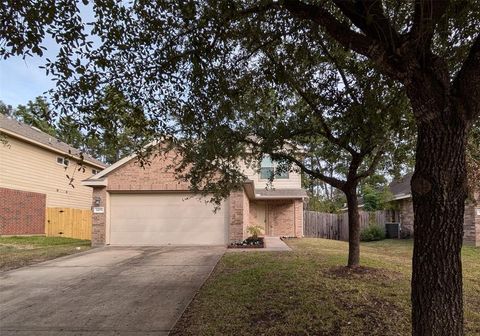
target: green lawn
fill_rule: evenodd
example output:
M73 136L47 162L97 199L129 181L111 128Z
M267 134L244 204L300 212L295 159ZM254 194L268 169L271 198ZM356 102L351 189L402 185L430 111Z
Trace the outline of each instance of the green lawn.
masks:
M90 241L60 237L25 236L13 236L11 237L0 237L0 271L8 270L36 263L79 252L84 251L90 248Z
M227 253L221 260L213 273L175 327L172 335L367 335L410 335L410 282L412 242L404 240L387 240L379 242L362 243L361 262L365 267L362 272L353 274L346 271L343 267L347 257L347 243L320 239L292 239L287 242L293 248L293 252L282 253L268 252ZM480 249L465 246L463 254L466 330L468 335L480 335Z

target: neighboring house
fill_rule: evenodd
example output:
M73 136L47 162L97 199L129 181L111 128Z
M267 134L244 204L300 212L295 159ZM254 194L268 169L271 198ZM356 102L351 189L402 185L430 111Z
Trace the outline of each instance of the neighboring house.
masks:
M393 195L392 203L396 205L394 210L389 210L388 215L387 222L396 222L400 224L402 235L414 235L413 224L414 220L413 207L410 184L412 176L412 173L411 173L398 180L393 181L389 186L389 188ZM464 224L464 242L468 244L472 244L476 246L480 246L480 195L476 192L475 197L476 201L467 200L465 207Z
M167 245L225 245L229 243L242 240L248 236L247 228L252 225L260 225L267 236L294 236L301 237L303 233L303 201L307 196L306 191L301 188L300 173L293 171L281 174L273 181L273 188L266 189L268 178L276 166L267 158L263 160L260 172L246 168L245 173L248 177L241 189L231 193L217 212L213 212L213 207L192 193L187 182L176 180L173 170L167 168L174 163L175 154L171 152L153 158L150 164L141 169L134 154L121 160L83 183L93 188L93 204L94 208L92 234L92 245Z
M0 114L0 200L0 235L27 234L45 234L45 208L56 208L91 209L92 189L82 185L81 181L103 170L107 165L88 156L84 156L83 165L79 164L81 158L78 150L35 128Z

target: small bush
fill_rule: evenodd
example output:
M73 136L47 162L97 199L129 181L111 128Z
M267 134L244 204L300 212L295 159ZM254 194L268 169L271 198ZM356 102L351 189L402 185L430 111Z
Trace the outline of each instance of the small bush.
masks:
M255 240L257 240L259 235L262 233L263 228L257 225L253 226L251 226L247 227L247 232L251 234L251 237Z
M377 225L369 225L368 227L361 231L360 236L360 240L363 241L376 241L385 239L386 234L384 229Z

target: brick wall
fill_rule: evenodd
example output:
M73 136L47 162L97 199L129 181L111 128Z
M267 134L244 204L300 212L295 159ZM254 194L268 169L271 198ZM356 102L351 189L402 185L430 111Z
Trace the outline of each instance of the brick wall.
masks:
M244 191L243 204L243 237L245 238L249 236L250 235L247 230L247 228L251 225L250 222L250 202L247 196Z
M282 200L280 201L270 200L268 201L251 201L249 204L249 225L259 225L264 228L265 235L266 234L280 236L288 236L303 237L303 200ZM261 209L263 212L265 208L267 212L267 228L265 228L265 224L263 221L263 214L256 213ZM259 210L257 204L264 205Z
M189 182L176 180L171 167L175 162L175 155L173 151L165 155L158 155L151 160L151 164L143 168L133 159L107 175L108 187L94 188L93 198L99 197L102 205L107 213L107 191L189 191ZM299 200L294 202L290 200L274 204L275 209L272 215L272 219L275 223L274 235L293 236L302 236L303 228L303 203ZM250 202L243 189L239 191L232 192L230 196L229 209L230 216L229 223L229 242L240 241L248 237L247 229L251 222ZM104 245L106 240L106 214L93 214L92 237L92 245Z
M36 234L45 234L45 222L46 198L45 194L30 192L16 190L4 188L0 188L0 235L13 235Z
M165 155L161 154L151 159L151 164L143 167L134 159L108 174L108 191L118 191L139 190L148 191L152 190L173 191L189 191L189 183L175 179L175 175L173 171L169 166L174 165L176 160L174 152L170 152Z
M476 216L476 212L475 205L473 204L468 204L465 206L464 221L464 242L468 244L475 244L476 236L476 222L475 218Z
M92 224L92 241L91 239L92 246L100 246L106 244L106 215L108 210L107 207L107 196L106 187L93 188L93 195L92 206L104 207L105 210L104 213L93 213ZM97 198L100 200L100 205L95 205L94 203Z
M480 207L478 203L475 211L476 216L475 217L475 241L474 245L478 247L480 247Z
M401 231L402 237L409 236L413 235L414 216L413 209L413 204L411 200L412 199L404 199L399 201L400 210L399 208L400 213Z
M269 227L269 234L275 236L295 236L295 220L296 216L295 209L295 205L294 201L290 200L281 200L277 201L268 201L268 217L267 224Z
M472 202L471 201L466 203L464 217L464 243L476 246L480 246L480 213L478 213L476 209L480 209L480 201ZM400 215L402 234L408 233L412 236L414 234L413 223L414 221L413 204L411 199L405 199L400 201L399 200ZM478 195L476 195L477 199Z
M303 200L294 200L295 212L295 236L298 237L303 237L303 213L304 215L303 209L304 207Z
M248 198L243 189L238 191L232 192L230 195L230 209L229 238L229 242L235 242L240 241L246 238L246 229L248 226L250 221L249 220L249 203Z

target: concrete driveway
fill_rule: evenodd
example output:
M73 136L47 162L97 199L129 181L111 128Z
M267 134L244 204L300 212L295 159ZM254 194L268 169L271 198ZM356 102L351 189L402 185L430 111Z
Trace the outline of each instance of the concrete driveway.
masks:
M224 247L108 247L90 251L80 255L74 255L0 274L0 332L2 336L13 335L167 335L225 251Z

